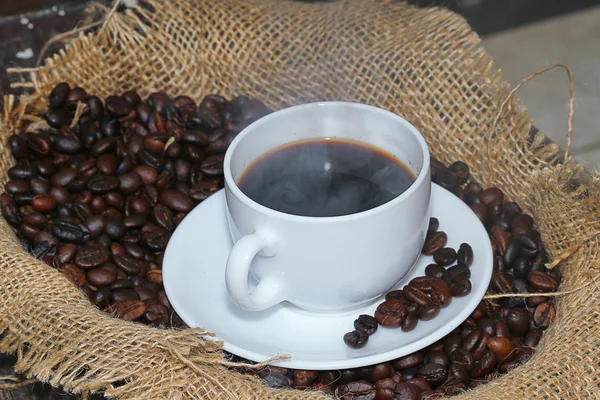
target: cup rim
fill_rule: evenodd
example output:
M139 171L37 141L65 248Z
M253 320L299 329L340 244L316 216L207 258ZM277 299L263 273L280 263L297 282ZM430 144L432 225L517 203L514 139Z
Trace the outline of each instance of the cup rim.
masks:
M334 221L339 222L351 221L370 217L383 212L398 205L415 193L417 189L421 186L430 174L430 154L428 146L422 134L409 122L399 115L381 108L361 103L340 101L320 101L287 107L273 112L257 120L246 127L236 136L227 149L223 163L225 185L233 195L247 206L260 213L265 214L270 217L296 222L325 223ZM275 118L280 118L304 108L329 107L338 107L340 106L350 107L367 110L394 118L410 131L420 145L423 157L423 167L415 180L406 191L389 201L376 207L361 212L339 216L323 217L317 217L294 215L271 209L256 202L247 196L239 187L235 181L231 169L231 161L236 148L243 139L264 124Z

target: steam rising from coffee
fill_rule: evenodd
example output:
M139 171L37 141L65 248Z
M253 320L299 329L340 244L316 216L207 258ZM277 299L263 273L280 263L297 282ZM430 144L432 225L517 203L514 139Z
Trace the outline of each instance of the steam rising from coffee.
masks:
M403 193L415 180L415 175L397 159L381 150L363 143L348 140L320 138L302 141L278 148L266 154L249 166L240 179L239 186L246 195L258 203L275 210L294 215L318 217L327 217L347 215L365 211L383 204Z

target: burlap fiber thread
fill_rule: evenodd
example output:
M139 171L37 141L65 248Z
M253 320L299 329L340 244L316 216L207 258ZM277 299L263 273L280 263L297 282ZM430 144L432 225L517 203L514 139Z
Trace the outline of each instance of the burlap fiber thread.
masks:
M255 95L273 109L316 100L348 100L376 105L404 116L424 134L434 155L446 163L461 159L471 166L474 177L486 186L497 185L535 217L551 255L563 261L563 291L583 286L581 290L558 299L556 321L545 334L534 357L527 364L489 384L461 395L460 399L593 398L599 396L600 298L596 281L600 250L600 190L596 178L585 192L571 183L578 169L572 159L562 160L557 146L548 144L541 132L529 140L532 122L513 95L492 132L492 123L509 91L475 34L461 17L443 9L419 9L394 1L346 0L315 5L272 0L166 1L151 0L123 13L112 13L98 31L73 38L66 49L46 60L42 68L22 72L33 92L20 101L30 103L26 111L7 102L0 147L0 167L2 183L12 162L5 140L31 112L43 109L46 96L55 84L64 80L102 97L134 88L144 95L163 89L171 95L187 94L198 100L208 93ZM186 399L190 398L275 399L327 399L323 394L265 388L258 379L228 371L217 344L203 339L199 331L163 331L115 319L97 310L62 274L24 253L7 223L0 221L0 352L18 352L17 371L80 394L106 389L106 395L124 399ZM486 154L491 140L491 160Z

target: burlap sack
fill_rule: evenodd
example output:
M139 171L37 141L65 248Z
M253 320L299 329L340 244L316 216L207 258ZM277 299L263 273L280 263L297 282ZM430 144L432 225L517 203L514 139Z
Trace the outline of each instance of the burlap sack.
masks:
M528 141L532 121L518 106L517 96L511 96L501 114L499 109L509 92L475 34L461 17L442 9L418 9L393 1L348 0L315 5L272 0L167 1L151 0L123 14L113 12L97 33L76 37L64 51L47 60L44 67L24 74L34 90L29 110L44 108L41 102L55 83L63 80L83 86L91 93L103 96L135 88L145 94L162 89L173 95L186 94L198 99L214 91L227 96L245 94L258 97L274 109L314 100L350 100L379 106L404 116L424 134L435 156L446 162L462 159L472 167L474 177L487 186L495 184L535 216L548 249L554 258L562 261L564 278L561 290L580 289L557 300L557 320L545 334L535 355L528 364L482 387L462 395L460 399L589 398L599 396L598 375L600 352L600 298L594 278L600 252L599 189L595 180L585 193L571 183L578 169L570 158L561 165L557 146L547 145L542 134ZM230 372L219 351L219 345L202 339L199 332L163 331L109 317L90 305L81 293L57 271L37 261L22 251L5 221L0 222L0 351L19 353L18 371L74 392L85 393L106 389L106 395L126 399L238 398L325 399L323 394L264 388L258 379ZM3 121L0 166L3 183L12 160L5 143L9 134L17 129L24 109L17 109Z

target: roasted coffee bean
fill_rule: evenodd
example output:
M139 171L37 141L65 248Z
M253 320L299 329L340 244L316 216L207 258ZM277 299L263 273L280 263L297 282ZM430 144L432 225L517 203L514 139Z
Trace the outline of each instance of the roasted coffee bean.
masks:
M475 366L471 373L471 377L475 379L481 378L492 371L496 366L497 362L496 358L492 352L487 352L480 360L476 361Z
M377 320L373 317L369 315L361 314L354 322L354 328L357 330L361 330L370 335L374 334L377 330L378 326Z
M406 316L407 312L406 308L403 302L396 300L387 300L378 306L375 312L375 318L380 325L387 327L400 327L403 321Z
M471 291L472 285L469 279L464 276L459 275L452 277L451 282L451 286L450 284L452 296L457 297L462 297L468 295Z
M88 228L82 225L71 221L63 220L58 220L51 224L51 230L54 235L60 240L64 242L69 243L81 244L88 240L90 236L90 232Z
M439 221L437 218L431 217L429 221L428 230L427 229L427 234L431 234L437 231L439 227Z
M26 224L21 224L19 228L19 232L24 236L27 238L32 239L39 233L39 230L33 227Z
M197 130L185 130L181 136L181 140L183 143L187 143L203 147L209 144L209 140L205 133L201 131Z
M405 298L409 301L421 306L429 305L432 301L430 297L423 291L412 286L408 285L403 288L403 294Z
M450 364L450 359L448 355L441 350L431 350L427 356L427 362L430 363L437 363L442 365L446 367Z
M431 385L436 386L440 385L446 381L448 374L447 368L443 365L436 363L431 362L420 367L418 372L418 376L426 381Z
M475 360L471 352L462 348L459 348L452 352L450 357L453 364L464 366L470 372L475 366Z
M29 193L30 189L30 181L18 179L14 179L7 182L5 186L6 192L12 195Z
M487 221L487 209L484 204L477 203L475 203L470 205L471 210L472 210L481 222L481 223L485 225Z
M466 183L470 175L469 166L462 162L458 161L452 164L448 167L448 171L453 175L454 175L456 179L456 183L459 185Z
M61 82L54 87L50 93L49 98L49 103L50 107L54 108L58 108L64 105L66 101L70 91L71 90L69 84L65 82Z
M191 198L180 192L176 190L165 190L160 197L160 202L171 209L175 211L185 212L189 212L194 207L194 203Z
M376 400L376 386L372 384L365 381L356 381L337 386L336 395L337 397L349 400Z
M451 288L444 280L440 279L435 279L433 282L431 292L430 294L432 301L440 306L440 308L445 308L451 304L452 298L452 292Z
M358 329L360 330L355 330L351 332L346 333L343 338L344 342L350 347L356 349L364 347L368 341L368 335L365 331Z
M544 292L553 292L559 287L560 281L551 275L544 272L538 271L531 271L527 277L528 282L535 288Z
M34 176L34 172L32 168L27 165L21 166L15 166L11 167L8 171L8 175L11 180L23 180L30 181ZM5 187L6 192L10 192L8 189L8 182Z
M433 254L433 258L436 263L442 266L447 266L453 263L456 259L457 254L455 250L449 247L445 247L437 250Z
M531 316L529 312L525 309L521 308L515 308L508 311L505 320L512 335L517 336L521 336L525 335L529 332L531 321Z
M512 286L512 275L505 273L500 272L498 273L494 273L492 276L491 286L500 293L507 293L511 292Z
M122 97L118 96L110 96L106 98L106 107L107 111L115 115L120 116L124 116L130 113L133 105L126 100Z
M169 240L170 236L170 232L167 231L161 228L148 232L143 236L143 240L147 247L151 250L156 251L160 251L165 250Z
M100 175L96 175L88 180L87 188L94 194L104 194L116 190L119 186L120 182L119 178L112 176Z
M96 247L85 246L78 249L75 258L75 264L80 268L85 269L89 269L97 267L107 262L110 256L108 250L104 250Z
M57 136L53 143L54 150L59 153L66 154L71 154L69 155L80 153L83 149L83 145L78 139L74 137L64 136Z
M145 276L147 281L161 285L163 284L162 271L162 270L158 268L156 269L152 269L147 272Z
M501 363L513 352L514 346L510 339L496 336L493 336L488 339L487 343L487 347L495 356Z
M120 239L124 235L125 231L125 227L122 221L119 221L113 218L106 218L106 225L105 232L111 239L116 240Z
M457 260L458 264L462 264L468 267L472 265L474 254L473 256L473 251L472 247L468 244L466 243L462 243L459 248L458 252L457 253Z
M424 391L431 390L431 386L428 382L428 381L420 377L416 377L405 381L407 383L412 384L416 386L422 391Z
M394 368L397 370L401 370L417 366L424 362L424 358L422 354L418 352L416 352L400 358L393 363Z
M418 317L416 312L408 312L403 322L402 321L401 330L404 332L409 332L415 329L418 323L419 317Z
M527 257L519 257L512 263L513 274L516 279L527 279L528 276L531 269L532 264Z
M113 286L111 286L112 294L111 298L113 302L128 301L135 300L139 300L139 298L136 291L130 288L116 288Z
M556 314L556 310L553 304L546 302L537 306L534 313L533 320L536 326L542 329L547 329L551 325L555 318Z
M123 319L127 321L133 321L137 320L143 316L146 310L146 306L144 302L139 300L128 300L124 301L118 301L110 306L107 311L114 315Z
M444 247L447 241L447 237L446 233L442 231L438 231L428 235L425 241L422 253L426 255L432 255L438 250Z
M128 275L137 275L140 271L140 266L136 260L126 255L116 255L112 258L114 258L115 265Z
M160 226L172 232L174 228L173 218L173 214L171 210L160 203L153 208L152 212L152 216L155 222Z
M205 174L209 176L223 176L223 163L224 155L220 154L218 155L213 155L209 156L202 161L200 165L201 165L201 171Z
M31 191L35 194L45 194L49 193L51 188L49 182L38 177L35 177L31 179L30 183L31 187Z
M486 205L486 206L490 206L494 204L502 204L504 200L504 193L500 189L495 187L491 187L482 191L480 196L482 203Z
M538 250L536 242L530 237L526 235L520 234L516 234L518 235L513 235L512 239L518 243L519 243L519 254L525 256L530 257L535 256Z
M471 274L470 269L464 265L462 264L458 264L456 265L451 267L446 270L447 273L450 279L451 279L458 276L462 276L468 279L470 278Z
M443 277L446 272L445 268L437 264L430 264L426 267L425 272L426 276L434 278L438 278L440 279Z
M534 327L530 329L530 330L527 334L523 340L523 345L525 346L532 347L532 348L536 347L541 339L542 335L542 331L540 328Z
M395 400L418 400L418 397L421 391L419 387L411 383L403 382L398 384L394 390L395 394L393 398Z
M95 286L108 286L112 284L116 281L116 274L113 273L105 269L100 268L96 268L87 272L86 277L88 282Z
M439 314L440 310L440 306L437 304L428 304L430 305L426 305L420 306L417 312L418 319L422 321L427 321L431 320L437 316Z

